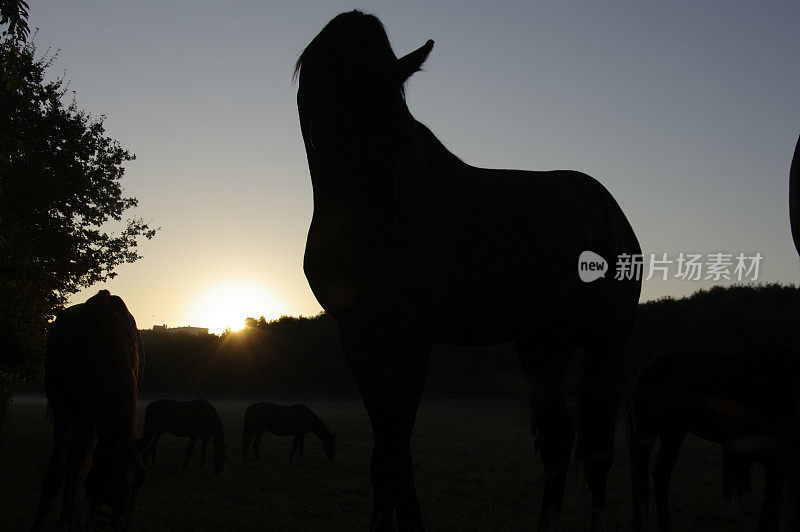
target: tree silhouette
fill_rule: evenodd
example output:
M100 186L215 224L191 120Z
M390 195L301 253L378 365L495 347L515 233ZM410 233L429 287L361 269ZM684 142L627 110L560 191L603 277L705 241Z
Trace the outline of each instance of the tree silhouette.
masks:
M29 6L24 0L0 0L0 26L8 24L7 31L3 33L23 41L27 39L29 32L27 21Z
M47 322L65 304L68 297L83 288L115 276L115 269L121 264L133 262L140 258L136 248L139 237L152 238L155 230L142 220L135 218L123 221L123 213L137 205L137 199L122 194L123 164L135 158L104 132L103 117L96 118L79 109L74 99L67 105L63 102L67 87L64 77L48 82L45 74L57 56L47 53L37 60L35 44L25 42L27 6L26 2L3 1L0 7L3 22L10 25L0 38L0 317L0 407L13 381L36 374L41 364ZM109 222L120 229L115 234L108 229Z

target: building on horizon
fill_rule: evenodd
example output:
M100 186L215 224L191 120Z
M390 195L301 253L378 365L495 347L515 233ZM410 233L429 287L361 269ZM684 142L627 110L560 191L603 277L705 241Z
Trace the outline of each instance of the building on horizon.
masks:
M177 334L206 335L210 333L208 328L188 326L176 327L170 328L165 324L161 325L153 325L151 330L155 332L173 334Z

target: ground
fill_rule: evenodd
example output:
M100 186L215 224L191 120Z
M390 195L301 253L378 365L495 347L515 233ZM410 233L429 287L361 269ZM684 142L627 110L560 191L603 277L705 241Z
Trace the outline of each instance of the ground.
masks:
M135 505L133 520L135 530L260 530L299 531L366 530L371 506L369 471L371 436L366 412L358 399L283 401L276 397L210 399L221 415L229 443L223 476L215 477L210 463L211 445L204 469L198 470L199 445L187 471L180 469L187 440L165 435L159 443L157 467L148 466L147 477ZM525 398L463 398L423 398L413 439L416 481L424 519L429 530L532 530L536 520L543 475L539 457L534 454ZM760 467L754 470L753 493L735 507L721 498L721 453L718 447L689 436L684 445L670 488L674 530L754 530L760 507L763 477ZM25 530L30 525L38 500L40 484L52 446L52 430L42 398L19 398L11 408L10 417L0 441L0 530ZM309 434L303 461L287 461L292 438L264 435L260 461L241 459L243 413L248 404L263 400L288 403L303 402L317 412L337 438L336 460L331 463L323 453L321 441ZM609 530L630 530L630 476L622 423L617 434L616 461L609 480L608 518ZM564 530L585 530L590 517L590 498L585 485L576 476L572 466L565 500ZM145 405L155 397L140 399L140 428ZM48 526L53 526L58 513L57 507L49 513Z

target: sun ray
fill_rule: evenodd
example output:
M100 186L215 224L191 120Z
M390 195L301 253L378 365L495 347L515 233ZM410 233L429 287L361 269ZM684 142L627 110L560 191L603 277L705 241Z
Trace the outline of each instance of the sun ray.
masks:
M210 332L218 334L227 329L235 331L243 328L245 318L265 316L268 320L278 317L280 306L279 302L271 291L261 283L248 279L237 279L233 280L222 281L207 288L193 301L187 313L187 318L191 325L208 327Z

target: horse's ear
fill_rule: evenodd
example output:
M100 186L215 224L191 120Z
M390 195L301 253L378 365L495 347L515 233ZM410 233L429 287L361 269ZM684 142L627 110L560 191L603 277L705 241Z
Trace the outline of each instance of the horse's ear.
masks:
M402 57L397 60L397 74L401 84L405 82L411 75L420 70L422 65L426 60L434 45L434 41L429 39L422 47Z

